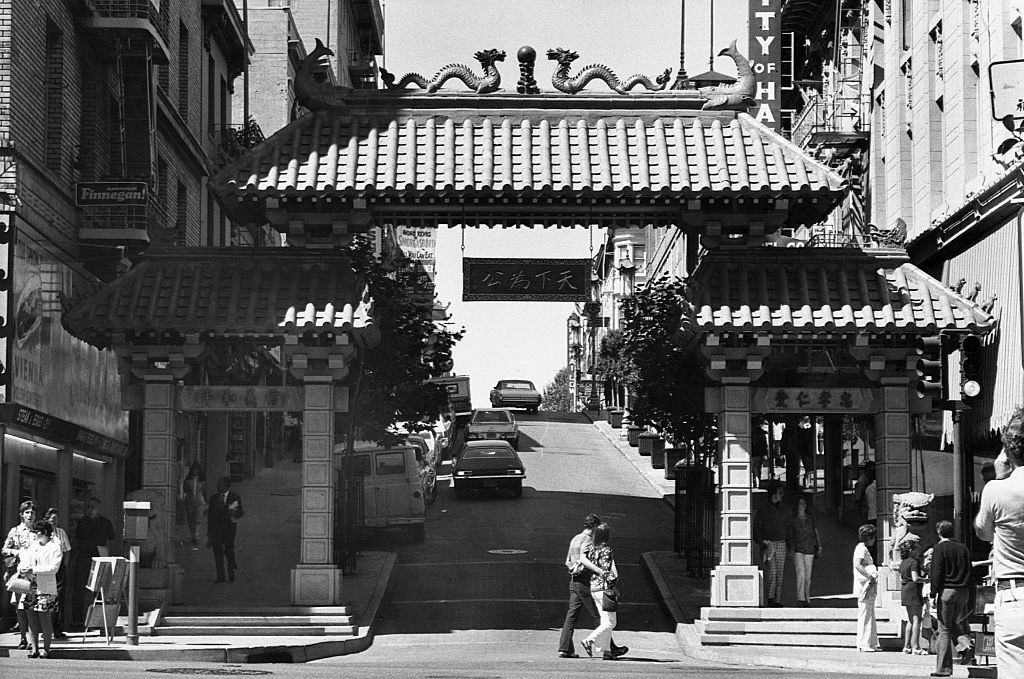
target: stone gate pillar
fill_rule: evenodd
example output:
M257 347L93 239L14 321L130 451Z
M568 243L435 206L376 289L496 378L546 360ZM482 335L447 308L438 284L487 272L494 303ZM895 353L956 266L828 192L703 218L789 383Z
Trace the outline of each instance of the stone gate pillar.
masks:
M719 431L718 446L720 459L719 480L721 503L721 515L720 562L712 573L711 606L760 606L763 592L762 574L753 561L751 468L750 461L751 437L751 389L746 378L724 378L722 386L709 388L706 400L710 412L717 413Z
M877 535L876 565L881 569L878 606L899 606L899 578L895 571L897 563L890 570L884 567L889 561L892 548L892 530L893 495L911 490L912 480L911 446L912 434L909 389L909 380L897 378L883 379L883 385L876 393L880 394L880 407L875 419Z

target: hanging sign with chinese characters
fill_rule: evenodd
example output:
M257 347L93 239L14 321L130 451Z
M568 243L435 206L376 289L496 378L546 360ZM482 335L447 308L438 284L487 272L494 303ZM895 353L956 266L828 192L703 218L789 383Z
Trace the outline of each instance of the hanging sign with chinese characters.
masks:
M586 301L590 283L591 263L589 259L515 259L493 258L463 258L463 301L543 301L576 302Z
M779 387L777 388L758 388L754 390L753 411L765 413L866 413L875 412L871 389L834 387L828 388L806 387Z
M180 389L179 408L186 411L262 410L281 411L303 411L302 387L277 386L273 387L239 386L185 386Z

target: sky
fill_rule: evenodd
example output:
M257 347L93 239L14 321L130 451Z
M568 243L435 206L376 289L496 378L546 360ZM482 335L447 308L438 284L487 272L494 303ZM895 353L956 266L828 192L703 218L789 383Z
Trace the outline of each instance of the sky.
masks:
M550 91L554 63L542 57L549 48L563 47L580 53L578 64L604 63L622 78L637 72L655 76L671 65L674 75L679 62L681 0L382 0L385 16L385 54L381 64L398 77L413 70L429 78L447 63L464 63L480 71L473 53L493 47L507 52L506 61L499 63L504 89L513 89L519 74L515 54L522 45L532 45L538 54L535 76L541 91ZM590 258L591 235L587 229L465 229L465 251L462 229L438 230L436 290L440 302L448 304L454 328L465 327L466 336L455 348L455 374L470 375L474 406L487 407L487 393L499 379L529 379L541 390L566 363L566 320L573 311L573 304L545 302L462 302L462 257L529 257ZM688 0L686 7L686 67L690 76L707 70L711 39L708 16L713 1L715 20L715 53L736 37L745 52L747 4L745 0ZM715 69L731 75L736 70L729 59L717 59ZM601 231L593 231L594 251L600 246ZM463 88L459 81L450 81L450 87Z

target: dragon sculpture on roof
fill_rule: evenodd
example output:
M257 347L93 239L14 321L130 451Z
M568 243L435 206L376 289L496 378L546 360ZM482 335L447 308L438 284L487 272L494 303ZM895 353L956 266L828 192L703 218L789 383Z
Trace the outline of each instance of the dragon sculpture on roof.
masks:
M732 40L730 46L720 51L718 56L729 56L736 64L738 75L736 82L727 84L700 88L698 93L707 100L701 110L745 110L755 103L754 98L756 91L756 81L748 59L738 52L736 40Z
M491 93L499 89L501 81L500 74L494 64L498 61L504 61L506 56L505 51L493 49L475 52L475 56L483 68L483 76L477 76L467 65L455 63L444 66L429 80L417 73L407 73L396 82L393 74L380 67L381 80L387 89L404 89L410 84L414 84L430 93L434 93L448 80L454 78L459 79L478 94Z
M671 68L666 69L656 80L657 85L644 74L635 74L621 81L611 69L601 64L595 64L584 67L578 74L570 78L569 71L573 61L579 58L579 53L561 48L548 49L547 55L550 60L555 60L558 66L552 77L552 84L557 90L569 94L575 94L582 91L591 80L600 80L606 83L610 89L619 94L627 94L634 86L641 85L651 91L660 91L665 89L670 79Z
M321 82L316 79L315 73L320 70L320 62L325 57L334 55L333 51L322 43L320 39L316 39L316 46L302 61L297 69L294 81L295 100L300 105L310 110L317 110L344 107L347 95L351 92L351 88L333 85Z

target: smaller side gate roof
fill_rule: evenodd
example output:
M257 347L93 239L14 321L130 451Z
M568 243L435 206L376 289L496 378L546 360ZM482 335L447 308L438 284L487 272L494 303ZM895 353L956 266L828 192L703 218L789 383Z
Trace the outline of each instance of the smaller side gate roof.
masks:
M353 273L350 261L341 254L282 248L175 248L150 248L139 265L88 298L77 302L66 302L62 321L67 331L101 349L111 346L115 335L155 333L272 336L297 335L309 330L347 332L367 343L376 343L377 330L372 317L372 302L362 281Z

